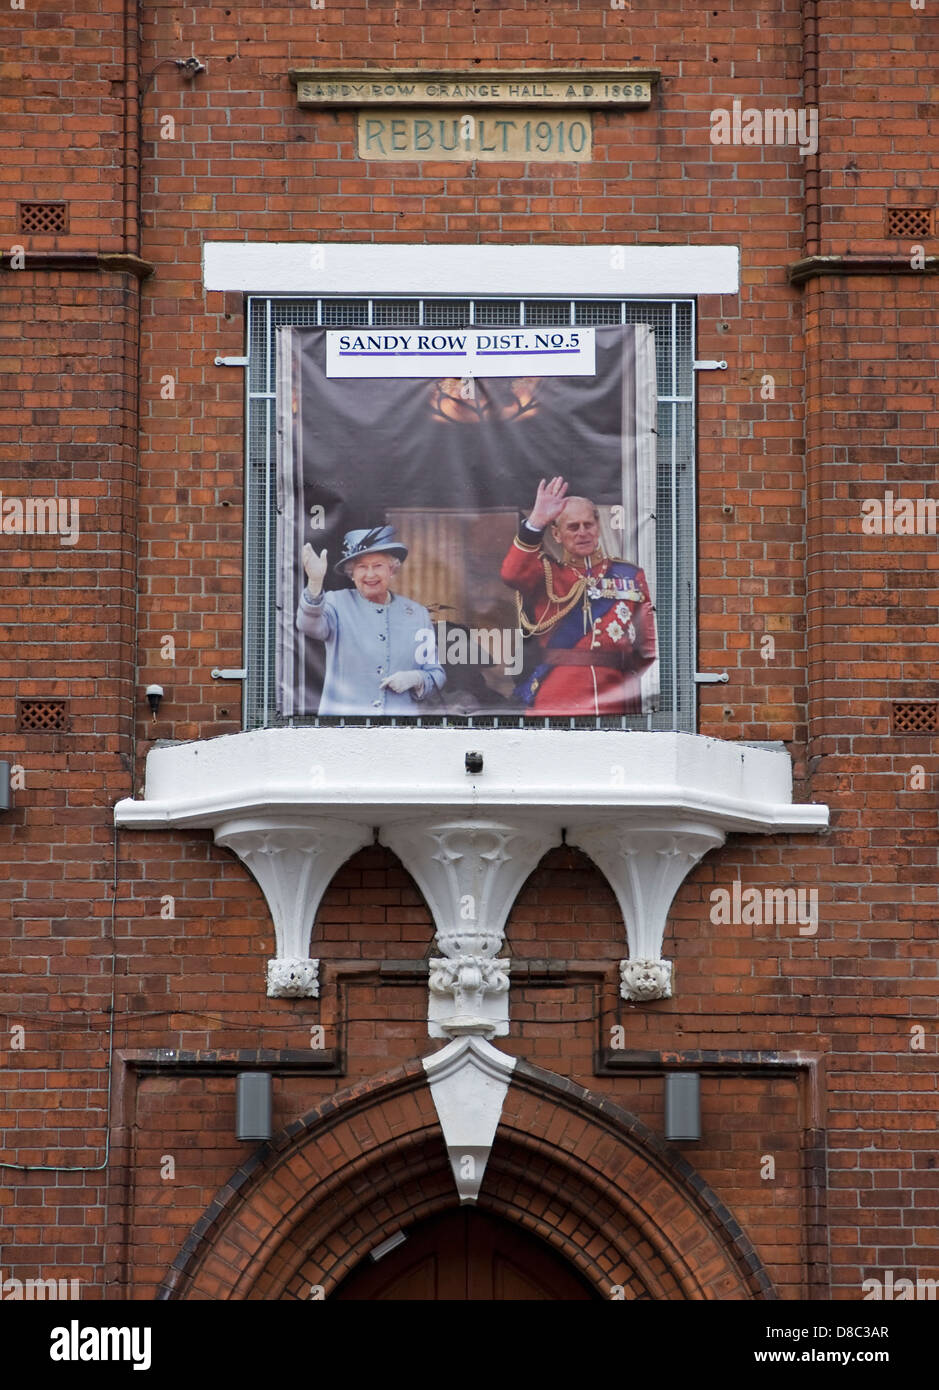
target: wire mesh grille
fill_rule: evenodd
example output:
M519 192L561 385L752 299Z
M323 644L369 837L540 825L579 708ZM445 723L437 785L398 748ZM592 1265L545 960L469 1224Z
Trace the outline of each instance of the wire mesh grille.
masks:
M617 302L602 302L594 302L580 303L575 306L575 321L576 325L592 326L615 325L622 322L622 312L621 305Z
M411 325L419 321L420 309L420 301L398 300L389 301L374 301L371 323L377 326L392 327Z
M572 320L572 305L570 301L527 301L524 306L525 324L533 326L553 326L570 324Z
M275 595L276 329L283 325L341 328L367 326L477 326L648 324L655 334L658 397L657 474L657 614L661 694L658 712L634 717L534 717L523 715L437 716L401 721L409 725L472 727L610 728L694 731L696 725L695 672L695 570L693 300L435 300L354 298L285 300L250 298L248 302L248 366L245 639L244 727L323 724L353 727L396 724L395 718L283 718L276 713L273 613Z
M471 305L469 301L427 301L424 305L424 325L432 327L459 327L466 326L470 323L471 313Z
M495 325L508 327L521 325L521 304L516 301L498 301L477 301L475 305L474 321L476 325L485 327Z
M325 299L322 303L322 325L328 327L343 327L364 326L369 324L369 301L365 300L344 301L340 300L330 301ZM278 319L278 323L283 322L294 322L295 320Z

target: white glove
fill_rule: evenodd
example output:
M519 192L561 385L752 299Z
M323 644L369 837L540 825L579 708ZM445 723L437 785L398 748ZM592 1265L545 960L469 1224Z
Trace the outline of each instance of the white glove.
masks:
M318 556L310 543L306 543L303 547L302 554L302 563L307 576L307 587L311 597L316 597L321 593L327 568L327 552L325 548Z
M418 670L396 672L385 678L380 683L380 687L389 689L396 693L403 693L409 690L417 690L423 687L424 681L424 674Z

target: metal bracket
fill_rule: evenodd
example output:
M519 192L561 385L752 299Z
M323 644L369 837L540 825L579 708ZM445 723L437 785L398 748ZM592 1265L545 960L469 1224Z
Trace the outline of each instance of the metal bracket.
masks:
M694 371L715 370L726 370L728 365L726 360L697 360L692 363L692 368Z
M211 672L212 679L235 680L242 680L246 679L248 673L246 668L237 669L233 668L213 668Z
M706 673L696 672L694 678L696 684L704 684L729 683L729 675L726 671L721 673Z
M237 367L247 367L250 359L246 356L238 356L226 357L216 356L214 362L216 366Z

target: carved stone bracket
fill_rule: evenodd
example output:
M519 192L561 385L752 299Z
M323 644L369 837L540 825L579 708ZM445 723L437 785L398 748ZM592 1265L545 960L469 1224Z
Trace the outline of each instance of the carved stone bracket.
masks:
M319 997L318 959L275 958L267 962L267 997L291 998L296 997Z
M455 1039L423 1062L442 1130L461 1203L476 1202L516 1060L501 1052L483 1038L468 1036Z
M373 840L371 828L333 818L267 817L258 820L242 819L220 823L215 832L215 842L235 852L261 886L273 919L277 954L267 967L267 993L269 997L319 997L318 962L308 957L312 927L321 899L333 875L346 859Z
M382 829L381 840L397 854L420 887L434 917L441 957L430 961L428 1030L433 1038L467 1033L498 1037L508 1032L509 960L495 958L503 946L505 922L521 886L547 850L561 841L560 829L544 819L511 817L490 820L474 817L459 820L432 818L390 824Z
M444 996L439 1007L448 1017L454 1015L470 1020L484 1020L486 995L507 994L510 986L509 973L511 962L508 958L493 960L478 956L460 955L452 959L431 959L429 985L431 996ZM483 1022L482 1030L489 1033L488 1023ZM458 1029L454 1027L450 1031L466 1031L465 1027Z
M604 873L613 888L624 919L631 957L620 964L621 996L636 1003L672 997L672 964L662 958L664 934L671 904L683 880L706 852L723 844L726 833L712 825L690 822L660 826L638 825L622 818L580 827L568 831L567 842L584 850Z
M672 963L665 960L628 959L620 963L621 997L636 1002L668 998L672 996Z

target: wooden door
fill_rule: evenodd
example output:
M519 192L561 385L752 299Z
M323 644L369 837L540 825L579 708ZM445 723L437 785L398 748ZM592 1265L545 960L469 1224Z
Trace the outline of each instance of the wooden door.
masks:
M576 1271L546 1244L509 1222L475 1209L460 1208L416 1225L407 1232L407 1241L377 1262L367 1259L344 1282L332 1297L352 1301L481 1301L588 1300L599 1297Z

